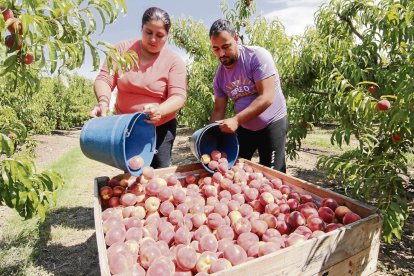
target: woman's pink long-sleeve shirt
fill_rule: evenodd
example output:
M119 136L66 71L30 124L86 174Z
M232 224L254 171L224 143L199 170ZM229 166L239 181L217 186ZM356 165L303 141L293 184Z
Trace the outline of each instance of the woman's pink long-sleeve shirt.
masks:
M186 69L183 60L175 53L166 47L163 47L158 57L153 63L144 65L139 64L137 69L126 72L122 75L117 73L110 75L109 72L107 62L105 61L96 79L104 81L108 84L112 91L117 87L118 93L115 108L116 114L122 114L138 112L142 112L145 105L151 103L160 104L173 95L177 95L186 98ZM121 42L115 46L121 54L129 50L133 50L140 56L140 40L129 40ZM162 118L156 125L161 125L176 117L175 112Z

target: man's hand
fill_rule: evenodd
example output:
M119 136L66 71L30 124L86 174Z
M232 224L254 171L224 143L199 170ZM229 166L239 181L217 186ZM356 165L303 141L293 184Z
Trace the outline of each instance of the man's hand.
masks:
M159 105L152 104L148 104L144 106L144 108L143 112L147 114L148 115L150 119L148 120L146 120L146 122L154 124L160 120L162 116L161 117L161 113L159 109Z
M220 129L222 132L229 133L234 133L238 129L239 125L237 118L233 117L222 120L216 122L220 124Z
M100 102L93 108L89 115L90 118L100 117L102 116L106 116L109 109L108 103L106 102Z

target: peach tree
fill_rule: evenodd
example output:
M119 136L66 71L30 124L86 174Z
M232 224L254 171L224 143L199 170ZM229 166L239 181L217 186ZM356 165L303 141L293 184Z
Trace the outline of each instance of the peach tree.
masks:
M55 1L43 0L0 0L0 58L0 119L0 203L15 209L22 217L27 218L37 216L40 220L44 220L46 212L56 199L56 192L63 184L63 180L58 173L50 171L37 172L30 149L33 148L27 128L16 115L16 109L26 106L8 106L7 97L15 93L30 94L39 93L41 80L45 76L58 73L65 69L70 70L80 67L84 63L86 52L89 51L92 57L94 68L97 69L100 63L99 52L103 50L110 65L115 62L120 65L113 68L123 70L127 68L135 61L135 56L129 54L122 56L109 44L105 42L94 43L91 36L98 31L103 31L107 25L113 22L121 12L127 12L124 0L77 1L73 0L59 0ZM25 104L30 105L30 101Z
M296 131L306 136L308 124L317 123L324 119L329 119L336 124L330 143L338 145L350 144L351 138L357 139L357 145L353 150L345 151L342 155L322 157L319 161L319 166L327 170L330 176L339 180L347 193L378 206L384 218L383 236L387 242L391 242L393 237L399 238L408 215L407 192L409 186L413 184L413 177L408 170L408 154L413 153L414 107L414 51L413 47L414 33L414 2L385 0L377 1L332 0L320 8L315 16L316 28L310 28L297 42L297 51L290 76L286 81L290 96L296 99L290 106L290 120ZM291 132L289 142L295 143L294 133Z

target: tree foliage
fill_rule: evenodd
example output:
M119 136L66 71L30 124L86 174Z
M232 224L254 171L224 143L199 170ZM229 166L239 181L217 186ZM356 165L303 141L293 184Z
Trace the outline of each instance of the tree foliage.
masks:
M92 0L88 1L62 0L53 1L47 0L0 0L0 36L2 43L0 43L0 151L0 204L6 204L15 209L26 219L37 215L42 221L49 206L55 202L56 192L63 182L58 174L48 171L36 173L35 165L29 151L30 137L28 130L35 129L41 132L48 132L55 128L67 128L74 125L79 125L85 118L85 108L90 108L91 96L81 96L92 88L90 82L78 76L68 78L65 85L61 77L65 71L80 67L85 60L85 55L89 51L92 57L94 69L100 65L99 51L104 51L109 65L116 63L114 70L126 70L135 64L137 56L129 52L121 56L113 46L105 42L92 43L91 35L100 30L103 31L108 24L114 22L121 12L126 12L125 0ZM45 77L55 73L54 77Z

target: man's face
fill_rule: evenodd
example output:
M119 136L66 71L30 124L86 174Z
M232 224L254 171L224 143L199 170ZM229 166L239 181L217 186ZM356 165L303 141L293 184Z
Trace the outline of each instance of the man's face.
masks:
M227 68L232 68L237 60L238 56L238 48L237 44L238 36L232 36L229 32L225 31L210 37L212 49L214 53L221 63Z

